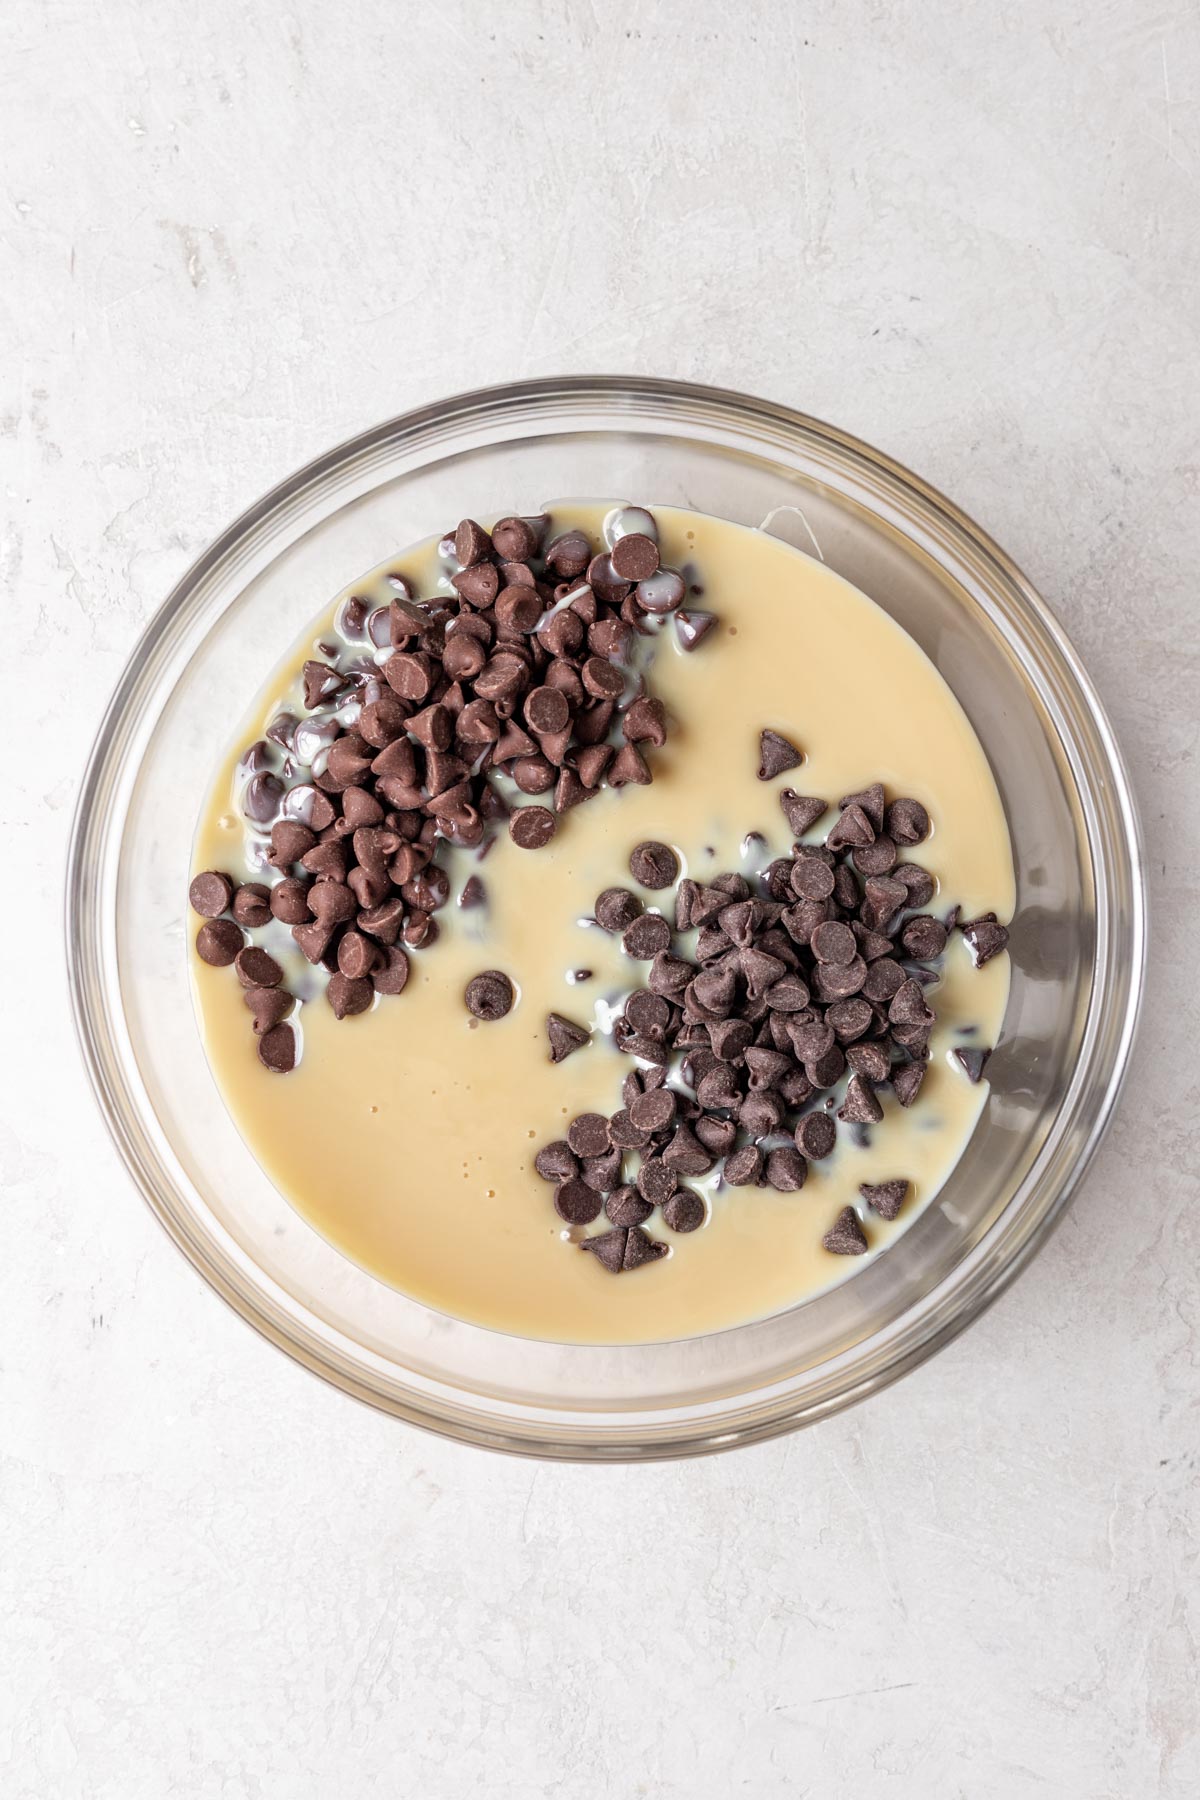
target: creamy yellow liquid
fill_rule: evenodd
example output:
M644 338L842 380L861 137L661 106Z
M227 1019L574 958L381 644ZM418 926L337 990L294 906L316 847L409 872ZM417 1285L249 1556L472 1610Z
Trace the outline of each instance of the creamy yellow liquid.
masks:
M614 1112L631 1062L597 1028L591 1045L557 1066L549 1064L544 1019L551 1009L590 1026L648 971L623 957L619 941L581 923L604 886L629 885L628 852L644 837L673 843L688 873L702 881L726 869L759 869L792 844L777 798L783 786L836 799L875 780L924 802L935 825L930 839L903 855L934 873L940 889L927 911L1011 914L1015 888L1007 826L989 765L959 704L923 652L879 607L828 569L770 536L694 513L654 507L664 564L690 566L704 593L692 602L719 615L720 625L689 655L664 631L649 680L676 722L666 748L649 752L654 784L611 791L567 813L548 848L523 852L502 833L487 853L439 851L454 884L436 945L411 954L406 992L339 1023L282 925L249 934L285 961L285 984L315 993L298 1011L303 1058L290 1075L262 1067L235 975L191 958L198 1011L213 1074L245 1142L282 1193L324 1236L375 1275L435 1309L506 1332L563 1341L624 1342L700 1334L784 1309L861 1269L869 1259L830 1256L820 1240L844 1204L856 1205L875 1256L929 1203L956 1162L988 1096L948 1060L954 1044L995 1045L1008 992L1006 955L975 971L960 936L953 933L932 1002L937 1014L929 1069L916 1104L907 1112L882 1088L884 1119L861 1149L840 1124L835 1155L813 1165L799 1194L744 1187L713 1192L716 1175L690 1184L711 1195L709 1223L689 1236L669 1233L656 1212L646 1229L670 1244L670 1257L615 1278L575 1246L532 1159L580 1111ZM330 631L336 603L266 687L218 775L197 835L194 867L270 881L243 861L244 823L233 804L236 758L287 698L303 661ZM478 1024L462 1005L466 981L487 967L508 972L519 1002L501 1022ZM389 570L407 575L420 595L433 594L438 561L433 543L392 561L349 592L386 602ZM770 725L804 748L805 765L770 783L757 780L758 734ZM863 1205L857 1186L898 1177L913 1184L898 1221L887 1226ZM581 525L598 544L606 506L553 505L553 531ZM486 883L488 910L459 910L454 899L472 872ZM768 840L743 860L742 841L751 830ZM672 894L642 897L670 914Z

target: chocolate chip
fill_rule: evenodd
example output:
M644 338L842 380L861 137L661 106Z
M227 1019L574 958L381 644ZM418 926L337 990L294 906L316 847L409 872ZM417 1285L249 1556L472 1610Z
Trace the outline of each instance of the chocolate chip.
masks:
M909 1108L916 1099L926 1072L926 1065L922 1062L916 1061L901 1066L893 1070L891 1076L891 1084L897 1100L902 1107Z
M639 1226L650 1216L654 1209L650 1202L643 1198L633 1186L625 1185L612 1190L604 1204L604 1210L611 1223L615 1226L626 1229Z
M847 1205L838 1215L833 1225L823 1236L822 1245L828 1252L838 1255L859 1255L867 1252L868 1244L860 1222L853 1209Z
M646 840L636 845L629 858L630 872L640 885L651 890L659 890L673 885L679 874L679 860L674 850L663 842Z
M659 568L659 550L654 540L640 533L630 533L617 540L612 549L611 558L613 570L621 580L634 583L648 580Z
M804 756L792 743L780 734L770 729L760 731L760 751L758 771L758 778L765 781L773 779L782 773L801 764Z
M862 989L868 973L868 966L862 957L856 954L848 964L818 963L813 975L815 991L821 999L827 1002L843 999L857 993Z
M859 1124L876 1124L883 1118L882 1109L870 1084L857 1074L853 1074L848 1082L844 1102L837 1115L843 1122Z
M828 921L819 925L813 933L810 942L814 956L822 963L849 967L857 955L857 944L853 933L846 924L835 921Z
M936 891L936 884L931 874L919 865L902 863L897 865L891 872L891 878L905 887L907 897L904 903L908 908L920 908L929 904Z
M311 711L332 694L342 685L342 678L338 670L319 660L309 660L303 665L302 674L305 707Z
M889 836L898 844L908 846L921 842L929 835L930 821L927 810L920 802L910 798L899 798L888 807L886 815L886 828Z
M896 865L898 855L895 842L885 832L877 835L871 844L858 847L853 852L854 867L862 876L885 875ZM855 889L849 903L854 904L857 898ZM845 875L853 883L853 876L847 868Z
M234 919L245 928L252 929L258 928L268 923L272 915L271 902L271 890L261 883L248 883L239 887L233 897L232 908Z
M590 1032L557 1012L552 1012L547 1015L546 1027L550 1048L550 1062L559 1063L590 1042Z
M202 963L209 963L209 968L228 968L245 942L240 925L235 925L231 918L210 918L206 925L202 925L196 935L196 951Z
M981 967L1006 948L1009 941L1009 933L1006 928L998 923L994 914L986 914L960 925L960 929L976 968Z
M723 1157L732 1151L737 1136L737 1126L735 1120L702 1115L695 1122L693 1128L698 1139L714 1157Z
M228 910L233 899L234 885L230 877L217 871L206 871L194 877L189 888L189 902L194 912L207 919L215 919Z
M779 795L780 803L790 830L796 838L802 837L828 808L828 803L815 797L798 795L792 788L785 788Z
M820 1160L826 1157L833 1151L836 1141L836 1126L827 1112L817 1111L805 1115L796 1126L795 1139L798 1150L809 1160Z
M865 813L875 833L884 830L885 806L885 793L882 783L875 782L861 791L843 796L839 802L839 807L844 810L856 805Z
M851 1043L845 1052L848 1066L856 1073L875 1083L882 1083L889 1078L891 1065L887 1051L876 1042Z
M652 696L639 696L626 708L621 720L622 734L629 743L648 742L655 747L662 747L668 736L666 710L662 701Z
M486 905L487 901L486 887L478 875L471 875L466 881L459 896L458 904L462 908L468 910Z
M643 906L639 898L626 888L611 887L599 894L594 905L594 916L597 922L604 930L614 934L623 932L642 914Z
M700 1195L688 1188L678 1188L662 1205L663 1222L674 1232L682 1234L692 1232L704 1224L707 1214L707 1207Z
M645 759L635 744L625 743L617 750L608 768L608 783L610 787L620 788L626 785L648 785L653 779Z
M557 821L554 813L544 806L529 806L514 810L509 821L509 832L514 844L523 849L540 849L550 842L557 828Z
M636 1177L636 1187L643 1197L653 1205L664 1205L676 1191L678 1184L678 1175L675 1169L657 1157L650 1157L643 1160Z
M292 1024L280 1023L263 1032L258 1039L257 1052L259 1059L269 1071L283 1073L290 1072L296 1065L296 1038Z
M293 1003L292 996L280 987L251 987L244 991L243 998L252 1015L252 1028L255 1034L260 1036L278 1024L290 1011Z
M676 1115L677 1103L675 1092L665 1087L639 1095L628 1108L630 1119L634 1127L650 1134L664 1129L672 1123Z
M804 1064L806 1076L814 1088L826 1089L835 1085L845 1071L845 1058L840 1046L835 1045L817 1057L806 1057Z
M947 940L947 931L940 921L929 915L917 915L905 921L900 934L900 941L907 952L916 959L925 961L933 959L942 954Z
M316 966L321 963L335 935L336 926L333 922L315 921L292 925L293 938L309 962Z
M840 1042L848 1044L868 1031L874 1017L870 1003L856 996L835 1002L826 1011L826 1022L832 1027Z
M291 925L307 923L311 916L308 900L309 884L299 878L289 877L273 885L269 893L270 909L272 916L284 923Z
M394 997L404 991L408 978L410 965L404 950L397 946L383 946L381 960L374 969L371 976L371 984L378 994Z
M864 998L873 1004L884 1005L890 1002L906 979L903 971L897 963L889 958L880 958L870 964L861 991Z
M656 914L646 914L632 921L622 936L622 948L627 955L637 960L651 960L668 949L671 939L670 928L665 918Z
M582 574L591 559L591 549L586 535L581 530L571 530L558 535L547 548L545 558L548 565L561 577L573 578Z
M254 946L247 946L238 952L235 961L235 972L243 988L266 987L276 987L282 980L282 968L265 949Z
M496 970L487 970L476 976L467 984L464 997L468 1011L481 1021L493 1022L505 1016L511 1009L516 998L512 982L503 972Z
M841 812L837 821L826 837L825 844L831 850L839 848L856 848L873 843L875 831L870 818L860 805L852 803Z
M747 1144L735 1150L726 1157L723 1172L724 1183L731 1186L747 1186L757 1184L762 1176L764 1161L762 1149L756 1144Z
M834 871L825 863L815 857L801 856L794 862L791 875L791 888L798 898L824 902L833 892L835 880Z
M380 947L359 931L352 929L344 933L339 943L337 955L338 967L342 974L356 980L366 979L383 960Z
M615 1229L583 1239L579 1246L581 1250L591 1253L604 1268L615 1274L622 1272L629 1233L622 1229Z
M808 1170L807 1162L795 1147L783 1146L770 1151L766 1159L765 1172L768 1185L780 1192L798 1192L804 1185Z
M564 1181L557 1187L554 1198L555 1211L567 1224L580 1226L588 1224L599 1216L603 1204L600 1194L579 1177L572 1177Z
M537 533L523 517L510 516L501 519L492 527L491 540L495 554L505 561L522 562L535 554L537 547Z
M859 1185L859 1192L873 1210L884 1220L890 1222L896 1218L909 1190L909 1182L905 1179L895 1179L875 1184L863 1183Z
M953 1055L964 1071L972 1084L978 1084L982 1079L984 1070L992 1052L990 1048L960 1046L953 1049Z
M661 568L652 575L638 584L634 591L635 605L644 612L659 615L675 611L682 603L686 594L686 588L682 578L674 569Z
M557 1183L574 1177L579 1173L577 1160L565 1140L557 1140L539 1149L533 1163L537 1173L545 1180Z
M570 719L570 710L567 698L559 689L547 686L540 686L531 690L524 702L525 718L532 729L540 734L559 732L566 728Z
M363 978L350 978L339 971L331 975L326 990L326 999L336 1018L340 1020L366 1012L372 1006L374 990L370 980Z
M627 1000L624 1016L630 1027L637 1032L652 1037L663 1037L672 1013L667 1000L660 995L644 989L635 991Z
M622 1265L623 1271L628 1272L660 1259L668 1254L668 1246L652 1237L638 1226L629 1229Z
M478 563L491 554L493 546L489 535L476 521L465 517L458 525L454 534L454 554L461 566L467 567Z
M710 612L691 609L685 610L681 607L674 615L675 630L680 647L686 652L692 652L717 623L717 616Z
M912 978L903 980L888 1005L888 1019L893 1024L924 1024L932 1020L932 1014L925 1001L922 986Z
M602 1114L591 1112L578 1115L572 1122L567 1133L567 1141L573 1153L580 1158L594 1158L604 1154L612 1147L608 1121Z
M646 1148L650 1140L650 1133L633 1125L628 1105L611 1114L609 1121L609 1131L612 1144L619 1150L640 1150Z

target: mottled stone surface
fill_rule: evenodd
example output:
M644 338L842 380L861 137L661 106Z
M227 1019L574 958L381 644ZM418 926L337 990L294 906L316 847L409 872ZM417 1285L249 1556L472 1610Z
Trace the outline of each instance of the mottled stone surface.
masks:
M364 1800L368 1796L860 1800L1146 1800L1197 1793L1198 1280L1197 989L1185 952L1198 908L1197 700L1200 611L1200 27L1183 3L704 4L309 2L273 7L10 0L0 82L0 476L10 762L0 795L5 850L53 904L82 760L119 667L171 581L224 522L291 467L375 419L454 389L523 374L629 368L747 387L835 419L914 465L986 523L1049 596L1095 675L1128 752L1143 809L1155 918L1147 1018L1124 1107L1071 1215L1041 1259L979 1326L897 1390L796 1439L706 1464L592 1471L495 1461L424 1438L354 1406L283 1360L211 1297L136 1199L94 1112L72 1049L54 913L27 938L23 896L2 884L7 962L0 1092L0 1787L7 1800ZM589 1535L621 1525L621 1548L592 1554Z

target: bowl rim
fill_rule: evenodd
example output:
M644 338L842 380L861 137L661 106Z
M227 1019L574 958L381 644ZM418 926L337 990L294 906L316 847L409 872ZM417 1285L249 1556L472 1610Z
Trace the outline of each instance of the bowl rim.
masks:
M949 1343L1004 1293L1060 1223L1110 1124L1128 1071L1144 997L1147 948L1146 874L1140 820L1126 764L1102 702L1076 650L1046 601L1003 549L963 509L905 465L842 428L780 403L722 387L637 375L569 375L496 384L425 403L355 434L288 474L243 511L195 558L148 621L131 651L96 730L72 816L64 880L64 925L69 996L76 1039L94 1096L122 1161L159 1223L203 1279L246 1323L304 1367L363 1403L450 1439L548 1461L658 1460L705 1454L775 1437L851 1405L896 1381ZM90 1006L87 969L95 948L79 925L97 860L88 853L134 738L129 714L165 640L192 606L211 575L260 528L330 477L384 446L418 442L429 433L557 404L565 417L583 405L609 406L632 398L641 405L700 406L744 427L758 425L817 441L867 467L919 500L934 521L964 537L1020 603L1061 661L1098 739L1127 863L1118 928L1123 936L1125 981L1108 1030L1109 1049L1102 1101L1048 1201L1032 1220L998 1221L970 1254L970 1275L945 1296L938 1287L886 1328L820 1366L834 1390L781 1405L752 1390L734 1424L721 1421L716 1432L691 1419L648 1426L644 1417L617 1431L584 1430L579 1415L565 1431L548 1409L528 1409L535 1426L498 1421L460 1396L428 1402L416 1388L385 1396L330 1347L327 1324L323 1340L218 1257L163 1198L148 1154L121 1107L121 1060L113 1055L108 1020ZM838 1383L836 1371L859 1361L865 1365L854 1380ZM996 1244L1020 1222L1019 1240L998 1257ZM1087 1015L1112 999L1093 988Z

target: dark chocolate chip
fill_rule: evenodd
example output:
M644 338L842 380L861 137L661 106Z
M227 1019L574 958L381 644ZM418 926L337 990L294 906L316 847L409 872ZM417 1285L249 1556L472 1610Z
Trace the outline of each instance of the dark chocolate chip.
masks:
M791 871L791 888L799 899L824 902L833 893L835 881L834 871L824 862L814 857L803 856L796 859Z
M279 1023L267 1030L258 1038L257 1053L260 1060L271 1072L289 1073L296 1065L296 1039L293 1027L288 1023Z
M531 690L524 702L525 719L532 729L540 734L559 732L566 728L570 720L570 708L566 695L556 687L540 686Z
M765 781L773 779L788 770L800 765L803 760L802 752L780 734L770 729L760 731L760 751L758 771L758 778Z
M637 960L649 961L668 949L671 939L671 931L666 919L659 914L645 914L631 922L622 935L622 947L627 955Z
M998 923L994 915L988 914L962 924L960 928L975 966L981 967L1006 948L1009 941L1009 933L1006 928Z
M617 750L609 766L607 779L610 787L620 788L626 785L648 785L652 780L652 774L636 744L626 743Z
M678 1184L677 1172L658 1157L651 1157L643 1159L636 1176L636 1187L643 1197L653 1205L663 1205L676 1191Z
M828 921L819 925L813 933L810 941L813 954L820 963L849 966L857 955L857 944L853 933L847 924L836 921Z
M196 934L196 951L202 963L208 963L213 968L228 968L245 942L240 925L235 925L231 918L211 918Z
M633 1124L628 1105L611 1114L609 1121L609 1129L611 1142L618 1150L638 1150L646 1148L650 1140L650 1132L639 1128ZM641 1096L635 1095L634 1100Z
M622 1272L629 1233L623 1229L614 1229L583 1239L579 1246L581 1250L591 1253L600 1264L611 1273L618 1274Z
M622 734L629 743L648 742L655 747L661 747L666 741L668 735L666 710L662 701L652 696L639 696L626 709L621 718Z
M916 1099L926 1072L926 1064L920 1061L915 1061L894 1069L891 1075L891 1084L897 1100L902 1107L909 1108Z
M764 1161L762 1149L756 1144L747 1144L735 1150L726 1157L723 1174L726 1184L733 1186L747 1186L757 1184L762 1176Z
M694 1123L693 1128L698 1139L715 1157L723 1157L732 1151L737 1136L737 1126L735 1120L702 1115Z
M910 798L899 798L888 807L886 815L886 826L888 834L897 844L908 846L921 842L928 836L930 825L928 812L920 802Z
M233 899L234 885L229 876L217 871L205 871L194 877L189 888L189 902L194 912L207 919L215 919L228 910Z
M682 577L673 569L661 568L651 576L637 585L634 591L635 604L643 612L659 615L675 611L682 603L686 595L686 589Z
M875 833L883 831L885 814L885 792L882 784L877 782L860 791L843 796L839 802L839 807L844 810L857 805L866 815Z
M814 797L800 795L790 788L786 788L779 794L780 804L790 829L796 838L802 837L829 807L827 801Z
M870 1084L859 1075L854 1073L849 1080L843 1105L838 1112L838 1118L847 1123L862 1124L877 1124L883 1117L882 1108Z
M550 1062L559 1063L590 1042L590 1032L557 1012L552 1012L547 1015L546 1027L550 1048Z
M795 1141L798 1149L809 1160L820 1160L826 1157L833 1151L836 1141L836 1125L827 1112L817 1111L805 1115L796 1126Z
M590 1223L599 1216L603 1204L600 1194L583 1180L573 1176L564 1181L557 1187L554 1198L555 1211L568 1224L582 1226Z
M701 1196L687 1187L677 1189L662 1205L663 1222L674 1232L682 1234L692 1232L704 1224L707 1214L707 1207Z
M892 838L885 833L876 835L873 843L856 848L852 853L854 867L863 877L887 874L897 863L897 848Z
M665 1129L675 1119L677 1103L675 1094L671 1089L664 1087L639 1095L629 1107L629 1118L637 1129L650 1133Z
M807 1161L797 1148L789 1146L782 1146L770 1151L766 1159L765 1172L767 1184L779 1192L792 1192L800 1190L804 1185L808 1170Z
M357 930L351 929L344 933L339 942L337 956L338 968L342 974L356 980L366 979L383 960L381 948L369 938Z
M465 1001L468 1011L481 1021L492 1022L504 1017L511 1009L515 1000L513 984L507 975L497 970L487 970L472 978L465 990Z
M838 1255L860 1255L868 1250L867 1240L857 1216L852 1208L847 1205L838 1215L833 1225L822 1237L823 1247L830 1253Z
M831 1026L840 1042L847 1044L864 1035L871 1026L873 1015L871 1005L860 997L856 996L835 1002L826 1012L826 1022Z
M622 1270L628 1272L660 1259L668 1254L668 1246L652 1237L636 1224L629 1229L622 1265Z
M679 874L679 860L674 850L667 844L652 840L646 840L636 845L629 858L630 872L640 885L650 890L659 890L673 885Z
M550 842L557 828L557 821L554 813L544 806L530 806L514 810L509 821L509 832L513 842L523 849L540 849Z
M613 887L604 890L595 901L594 914L597 924L610 933L620 933L641 916L643 909L641 900L628 889Z
M571 530L557 536L547 548L545 558L547 563L560 577L573 578L582 574L591 559L592 552L586 535L581 530Z
M831 850L839 848L856 848L873 843L875 832L871 819L860 805L852 803L841 812L837 821L826 837L825 844Z
M990 1048L960 1046L953 1049L953 1057L960 1065L973 1085L981 1081L987 1063L992 1053Z
M895 1179L875 1184L863 1183L859 1185L859 1193L883 1220L890 1222L896 1218L909 1190L909 1182L905 1179Z
M534 1163L536 1171L544 1180L557 1183L575 1177L578 1173L578 1162L565 1140L557 1140L541 1148L535 1156Z
M567 1133L567 1141L573 1153L582 1159L602 1156L611 1148L611 1142L608 1119L598 1113L590 1112L578 1115L571 1123Z
M851 1043L845 1053L848 1065L854 1072L863 1076L874 1083L881 1083L889 1078L891 1065L888 1053L880 1044L873 1042Z
M901 883L905 888L907 897L904 904L910 908L920 908L929 904L936 891L936 883L929 872L917 864L900 863L891 872L891 878Z
M641 1196L633 1186L625 1185L612 1190L604 1204L604 1210L612 1225L627 1229L642 1225L654 1210L652 1204Z
M900 934L900 940L905 950L914 958L924 961L932 960L942 954L947 940L947 931L942 923L930 915L916 915L905 921Z

